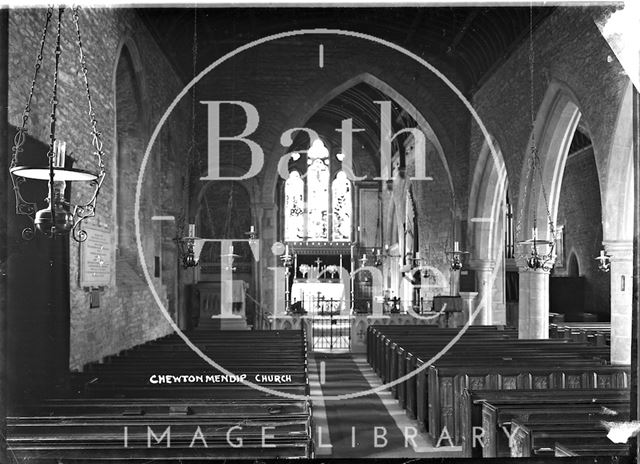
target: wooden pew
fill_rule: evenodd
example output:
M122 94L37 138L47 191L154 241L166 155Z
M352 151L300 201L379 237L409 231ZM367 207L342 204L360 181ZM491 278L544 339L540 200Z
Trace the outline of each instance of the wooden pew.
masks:
M553 390L474 390L466 389L462 394L460 403L461 415L461 444L464 457L479 457L483 455L490 457L500 456L498 448L498 443L505 435L498 427L493 411L503 408L561 408L573 406L578 407L615 407L628 405L630 397L629 389L575 389ZM480 446L478 440L474 440L474 429L483 432L484 447Z
M435 363L439 366L457 367L452 376L456 373L464 373L467 365L493 365L497 363L506 366L529 362L537 362L547 366L554 358L556 362L563 362L576 365L594 365L603 364L604 360L590 359L595 353L586 351L583 356L575 352L581 350L583 346L566 343L557 344L551 343L540 344L535 341L527 341L501 342L495 345L485 342L473 345L466 345L462 340ZM435 388L433 395L438 396L439 382L433 379L428 382L429 370L415 375L415 401L413 395L413 389L408 389L412 396L406 403L409 409L415 408L415 415L422 430L426 428L428 412L427 405L424 399L428 398L431 385ZM422 352L418 352L416 356L432 357L436 352L427 353L426 349ZM419 358L415 363L416 368L423 366L424 361ZM453 388L454 384L452 379L444 388ZM504 352L508 352L509 356L504 356Z
M593 420L587 416L570 420L551 416L544 418L539 418L534 421L526 421L519 418L511 419L511 432L513 438L510 444L511 457L529 457L537 455L553 456L555 452L555 445L556 441L570 440L588 442L595 440L601 440L606 437L608 430L601 420ZM620 420L628 420L628 414L621 414Z
M11 452L19 459L41 460L133 460L219 458L307 458L313 456L311 425L311 406L307 399L289 400L227 380L223 382L170 383L156 384L149 382L152 375L184 375L201 376L221 374L194 353L177 336L167 336L108 358L105 363L94 363L79 377L82 396L54 399L19 408L19 413L9 417L9 444ZM217 332L199 333L198 345L204 352L231 372L247 375L248 380L270 389L303 397L309 394L306 345L303 332L289 331L280 333L239 331ZM166 430L170 430L171 442L168 448L164 442L149 446L149 429L159 436ZM242 446L229 442L228 430L236 438L242 438ZM286 382L268 375L286 375ZM255 375L266 377L256 382Z
M629 444L624 444L612 443L607 437L591 437L587 443L582 439L574 440L564 437L562 442L556 442L554 449L554 457L561 457L592 456L625 456L629 454Z

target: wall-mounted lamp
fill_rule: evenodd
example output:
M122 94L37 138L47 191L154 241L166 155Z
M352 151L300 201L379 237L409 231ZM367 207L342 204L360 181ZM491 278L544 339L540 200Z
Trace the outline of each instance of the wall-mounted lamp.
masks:
M605 253L605 250L601 250L599 256L595 258L594 259L598 261L598 268L601 272L605 272L606 273L610 271L611 263L611 257Z

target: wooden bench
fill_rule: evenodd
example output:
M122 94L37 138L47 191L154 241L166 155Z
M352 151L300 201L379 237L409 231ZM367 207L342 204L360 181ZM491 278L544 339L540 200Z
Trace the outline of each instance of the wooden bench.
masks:
M554 449L554 457L560 457L591 456L625 456L629 454L629 444L620 444L611 442L607 437L591 437L588 443L585 443L583 439L575 440L571 440L567 438L563 438L563 442L556 442Z
M459 358L461 364L473 364L482 363L484 358L503 360L513 358L529 359L540 353L545 345L536 341L516 340L508 344L504 343L490 344L489 340L472 341L463 338L450 349L450 353L445 353L439 362L446 359ZM397 348L397 361L393 364L389 374L389 381L396 379L423 366L425 362L437 354L441 347L425 344L421 347ZM542 355L546 357L552 356L557 359L562 358L596 360L609 355L608 349L594 348L590 349L586 346L576 345L561 341L560 344L551 343L546 345L548 352ZM416 396L418 388L418 382L422 381L425 374L420 373L397 387L395 394L402 406L406 407L409 417L415 418L417 414ZM413 349L413 353L406 352Z
M472 390L466 389L461 396L460 406L461 414L461 444L464 457L478 457L483 456L492 457L504 455L509 452L508 447L498 448L500 440L507 437L502 430L498 430L498 419L494 413L501 408L511 408L516 409L539 408L594 407L606 407L613 408L629 404L630 394L628 389L581 389L547 390ZM482 430L484 447L474 437L474 430Z
M81 396L53 399L21 407L8 418L8 440L10 451L19 460L130 460L230 458L308 458L313 456L311 425L311 405L307 399L292 400L254 389L229 379L207 379L207 375L223 375L189 349L177 336L168 336L107 358L105 363L92 363L77 379ZM199 334L197 345L214 360L233 373L246 375L246 380L279 392L306 397L309 393L306 345L302 331L272 332L207 332ZM178 383L152 383L153 375L194 376ZM163 435L169 429L170 445Z
M600 440L606 437L608 430L601 420L592 420L587 416L566 421L562 418L555 417L552 415L545 418L539 418L534 421L525 421L519 418L511 419L511 433L513 437L510 444L511 457L551 456L555 455L555 442L565 440L578 440L584 442L588 442L595 439ZM628 420L628 415L621 415L620 420Z

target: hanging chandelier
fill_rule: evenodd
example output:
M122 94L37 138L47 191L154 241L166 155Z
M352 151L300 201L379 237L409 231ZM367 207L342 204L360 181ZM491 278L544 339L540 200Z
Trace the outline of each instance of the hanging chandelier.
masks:
M195 224L189 224L188 235L184 237L177 237L175 240L178 246L183 266L185 269L198 266L201 253L204 245L204 241L196 236L195 231Z
M525 190L522 202L523 208L520 213L516 230L516 236L520 234L520 223L525 214L524 207L528 193L527 188L531 183L531 194L530 198L533 203L532 234L530 239L518 242L518 244L530 247L530 254L520 255L524 260L527 269L533 270L552 271L556 258L555 252L556 234L554 222L551 216L543 178L539 165L540 161L535 139L534 92L534 61L532 11L530 9L529 47L530 97L530 110L531 144L530 150L531 156L525 181ZM540 187L545 207L550 240L538 238L537 215L538 198L536 194L536 176L539 180Z
M469 251L460 250L459 242L454 240L454 245L453 250L445 251L445 254L449 257L450 265L450 269L453 271L460 271L463 266L462 262L464 255L469 254Z
M545 206L548 223L548 230L552 240L538 238L537 215L537 208L534 207L532 222L532 236L528 239L517 243L530 247L530 253L523 256L527 269L549 271L553 268L556 259L555 250L556 235L554 222L551 217L546 194L541 173L538 166L539 160L535 143L532 142L532 146L531 151L532 155L529 167L530 177L528 173L525 181L531 180L531 198L534 202L538 202L535 193L536 180L535 175L538 171L540 181L540 185ZM525 215L522 210L519 221ZM518 233L520 228L518 225Z
M531 248L529 254L519 255L523 259L527 269L549 271L553 268L556 258L555 250L556 236L556 231L553 219L552 219L542 176L539 166L539 159L537 149L535 144L534 135L532 135L531 150L531 157L525 181L525 188L524 197L522 201L523 208L520 213L516 230L516 236L520 233L520 223L525 214L524 210L524 206L528 193L529 182L531 185L531 193L530 197L533 202L532 233L531 238L518 242L519 245ZM548 226L548 230L551 240L539 238L538 232L537 215L537 205L538 199L536 193L536 177L539 179L540 187L544 203ZM534 124L532 120L532 129Z
M198 266L202 249L204 245L204 241L196 236L195 223L189 223L187 236L184 235L184 227L187 220L185 212L189 210L188 205L180 214L178 218L176 236L174 240L178 247L183 267L185 269ZM188 199L191 183L191 178L195 161L198 157L195 140L196 102L195 86L193 87L191 98L191 139L189 148L187 152L187 172L183 180L183 197ZM192 70L194 78L196 73L197 57L197 10L194 10L194 31L192 49Z
M420 272L420 276L424 279L428 279L431 275L428 264L428 259L422 256L420 251L415 252L415 257L410 258L414 265Z
M47 9L46 19L41 38L39 50L34 67L34 73L26 105L23 112L21 124L15 136L10 167L10 173L16 200L16 214L29 216L34 226L23 229L22 236L26 241L34 238L36 230L50 238L70 234L78 243L86 240L87 234L80 226L84 220L95 216L97 198L105 175L101 134L97 128L97 121L93 106L88 78L88 73L79 25L78 7L73 8L73 22L75 26L76 41L79 51L79 60L88 106L91 140L95 162L96 171L71 167L72 160L66 156L66 143L57 139L56 134L58 99L58 83L60 59L62 53L61 38L63 7L58 8L53 86L51 99L49 145L47 159L35 164L23 164L20 160L28 130L27 125L31 110L31 105L38 75L42 66L43 52L46 42L48 28L53 14L53 7ZM48 181L48 195L46 199L47 206L38 210L37 203L24 200L19 187L29 180L37 180ZM65 198L66 182L81 181L87 182L94 189L88 202L73 205Z

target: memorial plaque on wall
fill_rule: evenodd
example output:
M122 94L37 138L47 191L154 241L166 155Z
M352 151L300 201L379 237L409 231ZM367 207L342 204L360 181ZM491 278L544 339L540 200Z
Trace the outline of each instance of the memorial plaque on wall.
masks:
M87 224L82 227L88 233L88 239L80 244L80 287L101 287L109 285L111 276L111 254L112 249L110 229L106 227L102 227L92 224Z

